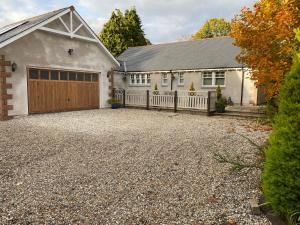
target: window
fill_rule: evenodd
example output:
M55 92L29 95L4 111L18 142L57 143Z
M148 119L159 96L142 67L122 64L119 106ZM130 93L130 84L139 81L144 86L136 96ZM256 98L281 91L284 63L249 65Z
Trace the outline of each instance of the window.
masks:
M217 72L205 71L207 72L203 72L202 79L202 85L205 86L209 87L222 86L224 87L225 85L225 72L223 71L215 71Z
M59 79L58 72L59 71L51 71L51 80L58 80Z
M133 75L130 75L130 80L131 84L135 84L135 75L131 74Z
M91 74L87 74L86 72L85 77L85 81L86 81L90 82L91 80Z
M84 81L84 73L77 73L77 80L80 81Z
M145 86L150 84L150 74L130 74L130 85L136 85Z
M213 83L212 82L213 78L212 80L212 72L204 72L203 75L203 86L212 86Z
M98 80L98 74L92 74L92 82L97 82Z
M140 75L138 73L136 76L136 84L140 84Z
M225 73L223 72L216 72L215 77L215 85L225 86L223 85L225 85Z
M178 85L184 85L184 73L178 73Z
M164 86L168 85L168 78L167 73L163 73L162 76L162 85L164 85Z
M37 69L29 68L28 72L29 78L30 79L55 81L59 80L64 81L71 81L90 82L98 82L99 76L98 78L99 73L88 73L72 71L63 71L55 70Z
M69 80L72 81L76 81L76 73L74 72L69 72Z
M141 83L144 84L146 83L146 74L141 74Z
M49 80L49 71L43 70L41 70L40 73L40 79L45 80Z
M39 71L35 69L30 69L29 72L29 78L32 79L39 79Z
M62 71L60 73L60 80L68 80L68 72Z
M147 84L150 84L151 83L151 79L150 74L147 74Z

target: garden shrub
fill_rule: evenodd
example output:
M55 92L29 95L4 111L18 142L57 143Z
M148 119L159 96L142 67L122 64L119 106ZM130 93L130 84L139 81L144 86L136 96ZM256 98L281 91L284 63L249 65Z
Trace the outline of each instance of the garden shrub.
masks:
M192 82L189 89L189 94L188 92L189 96L194 96L195 94L195 92L194 83Z
M266 161L264 165L263 180L263 190L267 201L271 203L272 207L279 215L287 217L296 212L300 212L300 61L299 56L295 56L294 63L290 72L285 78L285 81L279 95L279 111L275 118L273 126L273 132L269 140L270 146L266 152Z
M159 92L157 83L156 82L153 93L155 95L159 95Z

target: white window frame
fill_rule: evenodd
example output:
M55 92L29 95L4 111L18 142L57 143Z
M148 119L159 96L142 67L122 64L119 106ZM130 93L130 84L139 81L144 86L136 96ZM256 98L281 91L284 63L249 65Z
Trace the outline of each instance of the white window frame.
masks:
M183 72L179 72L178 75L178 86L184 86L185 81L184 77L184 73ZM182 82L180 81L183 80Z
M203 88L208 87L208 88L211 87L215 87L219 86L222 87L226 87L226 72L224 71L205 71L203 72L202 73L202 77L201 75L202 83L202 87L205 87ZM218 72L222 72L224 75L224 85L217 85L216 82L216 77L217 79L216 75ZM212 77L212 84L210 85L205 85L204 82L204 77L206 74L204 73L211 73Z
M221 78L219 77L217 77L217 73L222 73L224 81L224 84L219 86L221 87L225 87L225 71L217 71L215 72L215 76L214 83L215 81L215 86L218 86L218 84L216 84L216 83L217 78Z
M161 82L162 86L168 86L168 74L166 73L162 73L161 78Z
M141 80L141 85L145 85L146 83L146 74L140 74Z
M133 73L129 74L129 85L132 86L150 86L151 82L151 76L149 80L150 82L149 84L148 81L148 74L150 77L150 74L140 73ZM142 83L142 81L144 78L144 83ZM138 82L139 80L139 84Z
M151 84L151 75L150 74L146 74L146 84L149 85Z

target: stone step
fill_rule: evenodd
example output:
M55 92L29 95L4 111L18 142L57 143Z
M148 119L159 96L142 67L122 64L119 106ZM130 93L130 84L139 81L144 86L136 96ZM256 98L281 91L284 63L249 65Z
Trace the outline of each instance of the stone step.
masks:
M247 112L249 113L242 112L244 113L238 112L233 112L217 113L218 112L214 113L214 115L223 116L234 117L251 118L262 118L266 117L266 115L261 113L251 113Z

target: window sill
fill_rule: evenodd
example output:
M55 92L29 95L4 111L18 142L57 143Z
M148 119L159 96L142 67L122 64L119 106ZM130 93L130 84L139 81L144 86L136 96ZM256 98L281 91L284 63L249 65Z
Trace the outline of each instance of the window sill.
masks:
M149 87L152 85L150 84L129 84L129 87Z
M160 86L164 87L168 87L168 84L163 84Z
M205 86L202 85L201 88L209 89L212 88L217 88L218 86L219 85ZM220 88L227 88L225 87L227 86L224 85L220 86Z
M184 84L179 84L176 86L180 87L184 87Z

